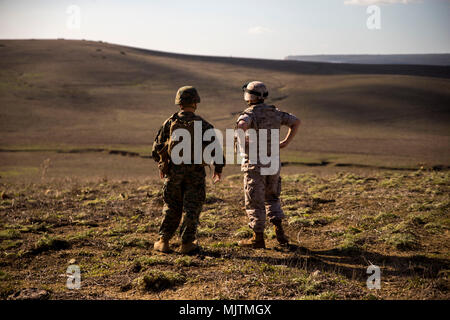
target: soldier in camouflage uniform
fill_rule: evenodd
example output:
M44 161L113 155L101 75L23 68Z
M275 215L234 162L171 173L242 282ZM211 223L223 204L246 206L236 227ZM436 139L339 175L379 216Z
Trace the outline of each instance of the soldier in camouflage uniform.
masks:
M206 192L205 177L205 166L197 164L184 164L176 165L169 160L168 172L164 173L160 171L160 177L165 179L163 190L163 196L164 204L163 211L164 217L159 232L160 238L154 245L155 250L166 253L170 251L169 242L174 235L181 221L183 209L186 212L180 229L180 236L182 240L181 253L187 254L198 248L195 238L200 215L205 199ZM214 127L199 116L194 113L200 100L199 96L196 89L192 87L183 87L178 90L175 102L180 108L180 112L176 113L164 122L158 133L153 145L152 156L156 162L160 162L161 158L161 150L163 150L170 138L170 129L172 124L177 118L187 122L194 121L202 121L202 138L205 131ZM214 165L215 169L212 181L217 182L221 179L221 175L224 163ZM191 137L192 142L195 137Z
M249 226L254 232L254 236L252 239L240 241L238 246L257 248L265 248L264 233L266 219L266 215L274 225L277 239L281 245L287 245L289 241L283 232L282 221L284 214L280 202L281 185L280 166L276 174L270 175L261 175L261 168L265 166L260 163L259 155L256 164L249 163L247 154L240 170L244 172L245 207L249 221ZM255 129L258 137L259 135L258 129L279 129L282 125L289 126L289 131L287 137L281 142L277 141L274 143L280 143L280 148L285 148L292 140L297 132L300 122L294 115L281 111L275 107L264 103L264 99L268 97L268 91L263 82L255 81L243 86L244 96L245 100L249 106L239 117L237 121L237 127L245 131L248 129ZM272 143L269 138L268 145L267 150L271 150L270 145ZM258 140L258 146L262 142Z

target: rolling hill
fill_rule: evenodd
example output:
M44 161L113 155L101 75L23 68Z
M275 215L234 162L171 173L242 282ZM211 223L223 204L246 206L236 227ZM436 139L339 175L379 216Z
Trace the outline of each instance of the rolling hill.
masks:
M78 299L83 300L116 299L166 300L170 299L259 300L323 299L370 300L374 299L449 300L449 249L450 129L450 67L336 64L180 55L88 41L44 40L0 41L0 299ZM221 184L206 178L206 199L200 218L197 236L201 249L189 256L178 253L181 241L175 236L171 243L172 252L164 255L152 250L162 221L163 194L156 164L148 158L152 142L161 123L177 109L173 104L176 91L182 85L196 85L202 97L198 112L220 129L233 128L238 113L247 106L242 99L241 84L254 79L264 80L271 90L270 102L299 116L304 124L288 151L282 151L283 161L293 163L283 168L281 202L286 218L284 224L291 245L279 247L272 227L265 228L267 250L251 250L238 247L238 240L252 237L252 230L248 228L241 174L238 166L226 166ZM80 290L68 290L67 266L76 264L81 269L82 281ZM380 291L367 288L369 264L379 266L382 274ZM433 171L417 166L444 166Z
M359 65L181 55L133 48L101 42L61 40L0 40L0 147L5 150L68 148L81 148L97 146L116 146L126 149L135 149L147 153L161 123L177 109L173 104L175 93L181 85L195 85L203 98L198 112L220 129L233 128L236 115L245 108L240 87L247 81L258 79L266 82L271 92L269 102L300 117L303 123L300 133L284 156L286 161L299 162L315 161L387 165L415 166L419 163L434 165L450 165L450 67L394 65Z

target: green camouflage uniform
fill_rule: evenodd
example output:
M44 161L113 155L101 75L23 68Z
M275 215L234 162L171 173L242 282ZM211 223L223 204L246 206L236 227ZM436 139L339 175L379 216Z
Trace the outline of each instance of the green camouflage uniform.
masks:
M173 237L181 221L183 209L185 214L180 230L180 234L183 243L188 243L195 240L197 227L199 222L199 217L206 197L205 168L203 165L187 164L176 165L170 162L169 167L169 172L166 177L163 188L163 195L164 205L163 210L164 218L159 233L162 238L169 240ZM152 156L157 163L160 158L158 153L164 146L170 137L170 128L175 115L165 121L158 133L153 145ZM181 120L188 121L202 121L202 133L214 127L199 116L192 112L181 112L177 114ZM225 163L221 164L215 164L215 172L221 173Z

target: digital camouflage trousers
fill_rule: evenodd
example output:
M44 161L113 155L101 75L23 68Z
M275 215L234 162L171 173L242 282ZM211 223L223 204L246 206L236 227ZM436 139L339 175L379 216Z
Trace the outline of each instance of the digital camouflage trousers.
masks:
M195 240L200 215L206 197L205 168L199 165L173 165L170 168L163 187L163 196L164 204L163 211L164 217L159 232L160 236L169 241L174 235L178 228L183 216L183 222L181 223L180 234L183 243L188 243ZM185 212L184 218L183 211Z
M259 170L249 170L244 173L245 208L249 221L249 227L255 232L263 232L265 228L266 216L268 217L271 222L275 219L282 219L285 217L280 203L281 181L280 172L274 175L265 176L260 174Z

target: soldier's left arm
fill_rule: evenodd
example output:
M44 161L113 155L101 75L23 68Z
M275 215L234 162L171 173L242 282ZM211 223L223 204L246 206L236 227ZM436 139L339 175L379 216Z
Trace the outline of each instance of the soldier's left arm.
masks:
M152 149L152 157L154 161L159 162L160 160L159 152L163 149L165 144L169 137L167 136L170 134L167 129L168 129L167 126L168 122L166 121L159 130L157 135L154 141Z
M221 175L223 170L223 167L225 167L225 156L223 155L222 162L220 163L213 162L214 168L213 180L217 182L217 181L221 179ZM205 121L203 123L203 134L206 130L213 129L215 128L209 123ZM214 135L214 139L217 139L216 135L215 137ZM224 154L223 150L222 151L222 155L223 153Z
M160 149L161 144L160 143L160 139L162 128L160 128L156 137L153 143L152 150L152 158L155 162L159 162L160 158L158 151L162 149Z

